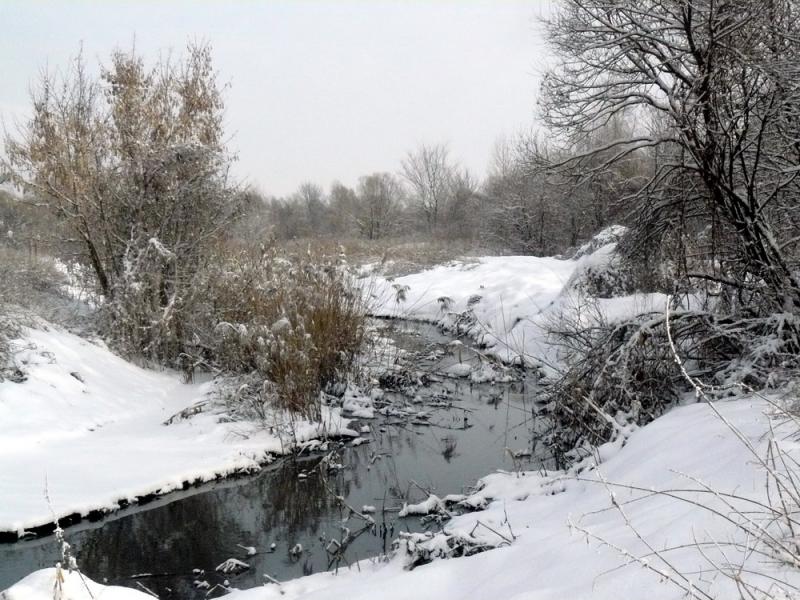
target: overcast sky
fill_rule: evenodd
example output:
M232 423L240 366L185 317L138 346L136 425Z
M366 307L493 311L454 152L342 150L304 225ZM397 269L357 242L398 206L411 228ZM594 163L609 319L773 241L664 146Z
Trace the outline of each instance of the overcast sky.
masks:
M239 157L235 174L268 194L289 194L307 179L327 187L335 179L354 186L359 176L376 171L397 171L404 153L421 143L448 143L452 156L482 177L495 140L533 125L536 91L546 56L537 19L549 11L550 0L438 1L209 1L150 1L40 2L33 0L0 0L0 74L0 112L7 124L25 113L29 85L43 67L63 65L83 45L87 58L105 60L114 47L129 48L135 35L137 49L151 58L163 49L180 50L190 38L210 41L221 80L232 85L226 94L226 127Z

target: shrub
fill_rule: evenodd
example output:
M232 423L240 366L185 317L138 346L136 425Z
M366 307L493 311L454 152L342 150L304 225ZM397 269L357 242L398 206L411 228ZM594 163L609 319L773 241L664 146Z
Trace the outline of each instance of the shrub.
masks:
M225 374L244 377L236 393L228 396L235 404L234 408L264 417L270 407L286 409L310 418L319 417L321 391L332 391L336 383L349 376L364 336L365 312L360 295L342 257L285 252L271 244L255 248L241 248L222 243L217 245L207 264L195 277L186 294L178 296L165 307L151 305L152 292L161 284L159 264L169 269L171 259L156 248L138 257L136 263L144 265L142 269L130 269L130 279L109 310L114 327L110 330L118 347L129 354L143 351L153 358L182 369L190 377L196 368L209 368Z
M266 246L257 251L242 250L220 262L208 271L203 330L215 362L224 370L235 373L256 373L267 384L249 391L250 403L258 407L268 403L311 417L319 417L319 392L332 390L335 384L348 376L364 338L365 311L360 294L340 257L283 254L274 246Z
M551 339L562 348L566 363L558 379L546 389L554 424L547 441L566 463L581 455L580 447L593 447L611 440L630 424L643 425L653 420L676 402L689 388L685 376L678 367L667 333L667 322L675 346L686 359L685 364L689 374L712 382L707 395L722 396L730 394L739 382L757 389L778 388L791 379L800 369L796 318L792 314L738 316L718 315L713 312L686 308L693 303L691 298L667 298L678 309L673 313L649 311L624 320L609 322L597 306L585 298L550 325Z
M663 315L649 313L616 323L608 322L600 310L587 301L567 318L563 318L551 326L550 334L555 343L561 346L568 358L560 378L545 390L555 425L546 440L563 462L570 462L581 447L599 445L613 438L630 422L641 424L652 420L675 401L680 376L671 356L662 325Z

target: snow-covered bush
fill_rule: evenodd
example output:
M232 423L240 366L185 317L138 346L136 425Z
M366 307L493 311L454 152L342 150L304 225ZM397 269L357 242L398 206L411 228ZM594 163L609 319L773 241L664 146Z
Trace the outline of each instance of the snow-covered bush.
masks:
M334 383L346 379L364 336L365 312L361 297L342 257L286 252L272 244L257 246L244 243L240 246L230 240L215 245L203 267L177 291L163 275L180 269L173 254L156 240L152 240L126 257L126 270L114 299L102 308L108 323L107 331L118 350L130 356L143 355L157 362L183 370L190 379L197 368L237 376L240 385L235 392L224 395L237 409L263 416L270 407L286 408L312 418L319 416L320 391L329 391ZM159 290L165 291L166 299L159 299ZM171 282L181 277L172 274Z
M123 261L124 268L113 285L113 293L101 307L105 330L119 351L130 356L142 355L158 363L174 364L183 349L186 335L190 333L186 323L198 290L196 286L179 279L177 272L181 267L175 254L166 248L159 240L153 238L141 243L129 243ZM189 272L193 275L197 267L193 265Z
M571 317L555 320L551 325L552 340L562 348L566 365L559 377L546 391L554 423L549 442L555 452L569 463L577 448L597 446L613 438L630 423L640 424L651 421L675 401L679 373L669 351L663 327L663 316L659 314L645 314L618 322L609 322L600 310L595 308L590 300L584 299L581 306L567 313Z
M614 225L601 231L576 251L574 258L578 260L576 267L565 287L565 291L600 298L608 298L629 294L643 288L641 274L637 268L638 262L619 249L628 231L624 226Z
M575 252L572 258L577 259L593 254L601 248L610 244L617 244L628 232L628 228L621 225L612 225L603 229L592 237L588 242L580 246Z
M572 276L565 286L565 290L598 298L609 298L629 294L635 291L636 287L635 275L631 266L616 250L616 242L601 247L593 253L584 256L580 259Z
M689 387L676 362L667 333L667 323L675 346L686 357L686 367L691 375L701 377L715 387L707 393L718 396L728 395L741 382L756 389L779 388L796 375L800 367L798 352L800 342L795 333L798 326L793 315L787 314L735 318L694 307L697 297L666 298L673 308L669 318L664 310L644 312L633 317L611 320L589 299L581 296L576 305L550 323L551 340L561 347L564 366L559 376L546 390L554 423L549 442L568 462L581 453L576 448L597 446L614 438L632 424L643 425L653 420L676 402Z

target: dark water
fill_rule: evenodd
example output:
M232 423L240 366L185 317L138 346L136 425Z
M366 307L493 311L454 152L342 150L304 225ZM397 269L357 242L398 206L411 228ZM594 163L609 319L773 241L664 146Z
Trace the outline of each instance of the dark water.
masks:
M462 492L482 476L500 468L537 467L540 459L513 460L505 449L530 449L535 457L543 454L531 445L541 424L536 416L535 387L518 374L515 382L499 384L470 384L468 380L433 377L425 386L404 393L388 393L383 401L391 414L359 423L370 426L369 443L353 447L346 443L335 457L344 467L334 471L318 468L320 456L283 460L251 477L222 482L167 496L142 507L132 507L95 524L80 524L65 531L82 571L95 580L133 587L145 586L163 598L206 598L207 589L196 584L213 586L228 580L231 586L244 589L265 583L264 573L281 581L317 571L348 567L347 562L385 553L399 530L421 531L420 517L397 518L397 511L405 501L416 502L426 498L420 487L442 496ZM403 352L395 352L394 362L428 374L455 361L452 353L441 350L449 340L430 327L403 325L387 334ZM0 545L0 590L34 570L53 565L59 553L52 537ZM348 504L360 510L365 505L374 506L376 527L360 535L348 548L343 561L331 564L326 548L331 538L341 538L342 511L330 491L344 496ZM239 574L220 574L214 569L230 557L249 563L250 568ZM403 411L428 413L425 419L397 416ZM346 525L355 532L362 523L352 517ZM251 557L238 545L257 548L258 553ZM289 552L297 543L304 548L298 556ZM475 359L463 349L462 361ZM224 595L220 588L208 597Z

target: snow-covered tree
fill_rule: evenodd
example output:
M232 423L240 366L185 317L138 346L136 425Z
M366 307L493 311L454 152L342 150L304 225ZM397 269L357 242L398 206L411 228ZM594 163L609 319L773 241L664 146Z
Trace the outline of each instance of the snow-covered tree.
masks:
M777 311L800 306L800 253L796 250L800 234L800 143L800 89L797 85L798 71L800 4L794 0L653 0L610 2L606 0L563 0L548 27L549 40L560 61L543 79L542 115L551 128L573 144L587 138L623 113L633 116L637 127L574 155L567 162L590 176L632 156L650 158L651 172L627 194L639 209L639 228L652 232L646 242L651 246L670 232L683 231L688 215L712 226L710 249L713 272L700 274L748 292L756 288L765 301L761 305Z
M19 131L5 138L9 167L16 182L63 221L80 243L80 259L89 265L115 324L114 331L136 332L134 344L155 345L157 329L169 329L174 337L180 327L179 306L186 301L193 275L202 263L209 243L220 234L235 212L236 194L228 179L229 157L224 144L222 122L223 100L212 63L211 48L205 45L190 45L182 61L162 59L150 68L135 52L114 51L108 66L101 68L99 78L92 75L81 55L63 73L43 75L31 94L32 117ZM149 348L159 355L164 349Z

